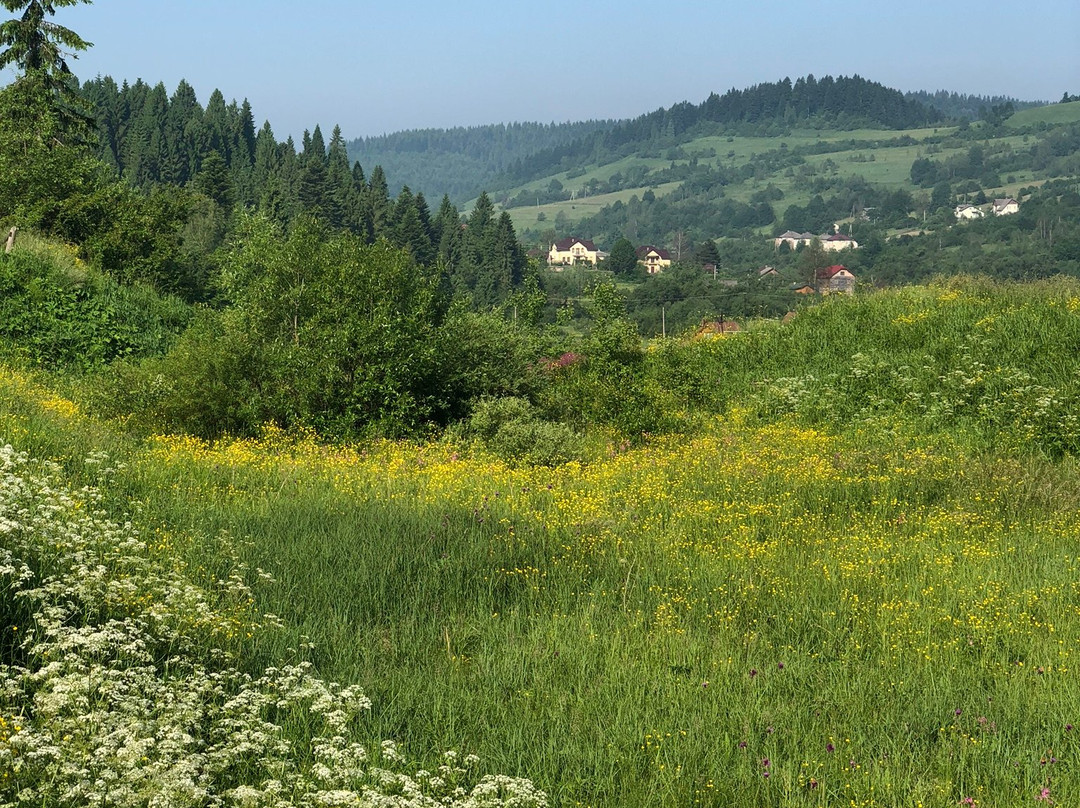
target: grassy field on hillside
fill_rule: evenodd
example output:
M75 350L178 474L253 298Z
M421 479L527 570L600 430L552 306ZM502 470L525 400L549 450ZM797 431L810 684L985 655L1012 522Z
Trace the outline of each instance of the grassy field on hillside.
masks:
M555 219L561 212L566 218L566 227L570 228L577 222L598 212L601 208L619 201L626 203L635 195L640 196L644 189L637 188L606 194L580 197L576 200L532 206L517 207L509 209L510 216L516 230L528 229L541 230L556 227ZM659 197L671 192L679 186L678 181L655 186L652 190ZM545 218L542 222L537 218L542 212Z
M911 163L926 152L923 145L880 147L874 143L907 136L920 141L948 130L916 129L901 131L877 130L830 131L799 130L782 137L708 136L689 141L680 147L687 155L702 155L714 150L715 156L697 156L699 165L740 167L746 165L754 156L781 149L791 149L854 139L866 144L846 151L807 156L805 164L819 174L857 175L877 184L911 189L910 174ZM659 198L678 188L679 182L630 188L615 193L584 197L581 192L591 179L606 181L613 175L637 168L654 170L688 163L688 158L672 159L631 156L608 164L590 167L585 173L571 178L564 172L554 175L567 190L579 190L578 198L531 207L511 208L509 212L516 228L538 231L554 227L555 215L563 214L567 229L616 201L627 202L633 195L641 196L649 186ZM789 204L805 205L813 194L796 186L795 178L776 171L767 176L736 183L725 188L725 196L747 203L754 193L771 183L785 192L785 198L775 204L779 215ZM539 190L547 187L553 177L547 177L511 190L507 195L514 196L522 190ZM944 159L964 151L960 148L939 150L934 157ZM825 161L831 161L836 167L830 171ZM545 221L536 221L540 212ZM872 162L866 159L871 154L875 155Z
M893 292L809 308L788 325L766 325L719 341L656 343L647 360L657 383L683 392L685 430L632 447L614 438L580 460L555 467L509 465L472 444L450 441L336 446L270 429L259 439L207 443L179 436L131 437L21 371L0 373L0 433L19 451L58 461L49 490L73 492L39 512L74 521L89 504L138 531L139 541L90 565L102 600L67 618L78 626L151 625L203 591L208 605L177 624L193 640L110 657L118 682L147 666L178 688L180 669L138 661L207 653L216 646L261 688L285 687L287 709L259 712L298 753L283 769L302 788L318 789L320 755L363 747L389 766L399 754L429 773L444 765L443 749L479 755L478 771L530 778L557 806L917 806L1071 804L1080 798L1080 668L1080 479L1075 356L1080 342L1080 290L1067 282L1029 287L970 284ZM13 699L0 690L0 768L0 796L55 793L83 764L97 724L72 705L61 721ZM272 773L223 749L198 759L199 730L182 753L148 740L144 757L107 759L149 789L157 766L208 766L220 782L267 794ZM363 689L372 706L344 719L318 712L323 702L260 672L310 662L310 676ZM47 627L13 600L8 562L0 594L4 658L44 669L48 662L14 640ZM84 550L45 527L13 533L38 569L87 562ZM126 715L113 701L91 699L106 726ZM47 700L49 674L20 683ZM40 743L59 751L13 762ZM256 705L266 693L237 684Z
M1022 110L1016 113L1007 120L1005 125L1012 128L1018 128L1044 122L1050 124L1072 123L1080 120L1080 102L1074 102L1053 104Z

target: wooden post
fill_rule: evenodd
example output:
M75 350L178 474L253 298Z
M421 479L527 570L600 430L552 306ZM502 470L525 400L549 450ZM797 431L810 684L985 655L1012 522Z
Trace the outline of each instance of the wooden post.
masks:
M16 226L12 226L7 237L5 247L5 254L9 254L13 251L16 235L18 229Z
M662 304L662 334L663 338L666 338L666 307Z

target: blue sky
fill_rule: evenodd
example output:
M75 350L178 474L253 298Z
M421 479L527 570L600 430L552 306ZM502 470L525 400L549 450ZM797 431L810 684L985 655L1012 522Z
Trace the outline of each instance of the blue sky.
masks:
M258 125L268 118L280 139L320 124L326 133L337 123L348 138L406 129L521 121L559 121L633 116L683 100L699 103L711 92L789 77L857 74L901 90L940 89L1057 101L1065 91L1080 93L1080 0L948 2L849 0L730 2L576 2L516 3L511 0L371 1L189 0L180 4L147 0L100 0L92 5L61 9L55 19L95 44L72 65L81 79L106 74L118 80L164 82L171 94L181 77L190 81L203 105L216 86L230 99L250 99Z

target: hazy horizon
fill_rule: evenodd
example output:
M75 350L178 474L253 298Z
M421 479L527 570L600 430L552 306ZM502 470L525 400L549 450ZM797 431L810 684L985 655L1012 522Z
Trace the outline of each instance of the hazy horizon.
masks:
M118 81L163 82L171 95L181 78L191 83L204 107L215 87L229 100L249 99L258 125L269 119L279 140L319 124L326 133L337 123L348 139L405 130L523 122L553 122L629 118L683 101L701 103L709 94L790 77L857 75L902 91L926 90L1049 101L1080 91L1080 5L1073 0L1048 0L1033 11L997 0L982 4L977 13L922 1L889 11L843 0L706 7L678 0L661 10L642 4L591 3L586 6L555 0L540 10L477 0L457 4L318 1L302 8L276 1L235 0L227 5L195 0L180 9L130 0L60 8L54 19L95 44L71 64L81 80L107 75Z

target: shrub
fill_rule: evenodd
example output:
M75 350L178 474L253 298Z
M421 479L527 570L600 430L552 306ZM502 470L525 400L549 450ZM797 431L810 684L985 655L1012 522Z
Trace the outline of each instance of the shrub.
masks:
M576 454L577 436L567 425L543 420L536 409L525 399L514 397L487 399L479 403L469 421L469 430L491 451L507 462L513 464L555 465L572 459Z

